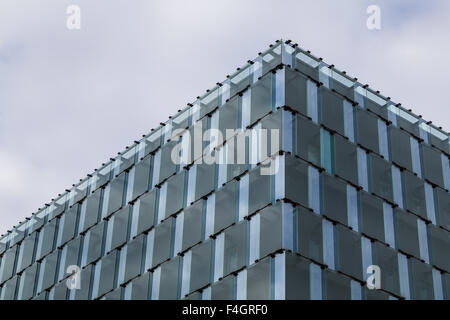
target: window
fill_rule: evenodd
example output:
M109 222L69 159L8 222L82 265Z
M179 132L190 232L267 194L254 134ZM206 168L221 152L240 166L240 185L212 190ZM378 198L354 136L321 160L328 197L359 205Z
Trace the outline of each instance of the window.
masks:
M439 225L446 229L450 231L450 197L449 193L448 193L443 190L439 188L435 188L434 191L436 202L436 210L438 214L438 221Z
M365 148L376 153L380 153L379 145L378 130L378 118L372 115L366 111L362 109L357 108L356 116L357 130L357 142Z
M257 167L249 172L249 189L248 210L249 214L250 214L264 207L271 202L271 185L270 181L271 177L270 175L261 175L261 171L259 167Z
M320 102L321 106L320 109L321 119L321 123L328 128L345 136L344 120L343 103L344 100L337 94L331 91L325 87L320 87Z
M53 247L56 229L57 219L55 219L45 225L41 230L39 234L38 247L37 246L36 260L40 260L41 259L48 254L53 250Z
M17 288L18 282L18 276L15 276L15 277L11 279L4 283L2 288L1 293L0 299L3 300L14 300L15 298L16 286Z
M235 279L235 275L230 275L217 282L214 283L211 287L211 300L232 300L234 296Z
M295 110L308 117L307 102L307 79L304 75L289 68L285 68L285 74L286 78L285 85L286 83L285 93L285 97L286 105Z
M324 272L325 281L324 279L326 299L329 300L351 300L351 283L350 278L338 273L328 269L327 268Z
M381 289L393 293L397 295L401 295L400 292L399 264L397 254L395 250L384 245L379 242L372 243L373 255L373 264L379 266L382 271L381 274Z
M428 230L429 243L431 255L431 264L435 266L448 272L450 271L450 256L448 253L448 249L450 245L450 237L449 232L429 224L427 232Z
M406 171L403 172L404 200L404 204L406 209L426 219L427 219L427 211L425 197L425 192L423 180Z
M297 122L297 139L296 154L303 159L312 163L318 166L322 165L321 164L321 138L320 127L307 119L300 116L296 116Z
M293 254L286 253L285 280L285 300L305 300L310 299L310 292L311 288L310 281L310 268L311 262L303 258Z
M203 210L203 200L201 200L196 202L192 205L184 209L183 233L182 250L183 251L198 243L202 240Z
M108 222L107 235L107 245L106 243L107 252L111 251L120 246L124 244L127 240L127 234L129 219L130 207L126 206L118 211L113 215L111 217Z
M125 299L132 300L146 300L150 299L149 292L151 292L151 273L147 272L146 273L130 282L125 289Z
M314 213L309 210L299 207L297 213L297 239L298 243L297 244L298 252L302 255L320 263L323 263L323 241L322 218L318 215Z
M207 285L212 277L212 259L211 255L213 243L214 242L210 240L203 243L192 248L191 266L190 281L190 288L189 292L191 292L201 288Z
M181 260L179 256L176 257L169 261L168 261L160 266L159 288L158 299L161 300L173 300L178 298L178 293L179 281L178 277ZM155 279L155 275L153 278Z
M247 299L252 300L269 300L271 297L271 257L266 257L268 258L263 259L257 263L251 266L247 270Z
M126 173L124 172L120 174L106 186L104 193L103 211L102 214L103 218L105 218L122 207L123 198L125 183L125 177Z
M59 247L63 245L75 237L76 233L78 218L79 209L79 205L75 203L75 205L67 210L64 215L60 218L58 230L57 245Z
M430 182L439 186L445 188L443 177L441 153L437 151L437 150L422 143L421 145L422 149L423 163L423 174L424 178L429 180Z
M251 103L250 124L252 124L263 117L271 111L272 111L272 72L263 77L252 86L250 90L251 96Z
M195 192L194 202L195 201L208 194L214 189L215 175L215 164L208 164L204 162L196 165Z
M153 251L152 267L157 265L170 258L171 257L172 241L172 235L175 224L175 218L170 217L155 228L155 235Z
M35 232L30 235L26 237L22 243L20 245L19 255L17 265L17 273L19 273L26 268L32 264L34 256L34 251L37 237L37 233Z
M241 126L238 122L239 118L239 109L240 99L238 95L229 101L225 104L219 109L219 129L223 136L224 141L227 137L227 130L234 130Z
M183 208L183 204L185 184L185 178L186 172L184 169L183 171L173 176L167 180L167 192L166 197L165 218L166 218L182 209Z
M81 208L80 223L80 233L85 231L91 227L96 224L99 218L99 211L100 203L102 195L102 189L98 189L83 201Z
M159 179L153 183L159 183L166 179L172 175L176 172L176 165L172 160L171 156L172 150L178 143L178 141L170 141L163 145L160 152L161 152L160 159Z
M304 206L309 206L310 204L308 192L308 165L304 162L291 156L285 155L285 194L286 198L290 200L300 204Z
M133 208L132 234L132 236L138 235L145 231L149 230L154 224L156 211L156 198L157 192L155 188L153 190L143 195L134 203Z
M101 257L102 251L103 236L105 224L105 222L101 222L88 231L84 239L83 247L82 266L83 267L95 261Z
M403 168L405 168L411 171L413 170L412 157L411 149L411 145L410 141L411 137L410 135L394 126L389 126L389 131L391 150L391 154L392 162Z
M72 265L79 265L79 257L82 237L79 237L73 240L72 240L66 244L63 248L61 252L60 265L59 264L58 282L69 275L66 272L68 267Z
M361 222L362 233L363 233L369 237L381 241L385 240L383 212L383 201L377 197L373 196L366 192L360 190L359 194Z
M410 279L411 283L411 298L415 300L433 300L434 298L433 280L432 269L430 265L423 263L413 257L408 260L411 275Z
M221 230L227 227L236 221L237 211L237 193L238 183L235 181L231 181L217 191L215 195L215 203L214 230L214 234Z
M340 177L346 180L351 182L356 185L358 184L358 172L356 169L358 165L357 160L357 147L352 143L338 135L334 135L334 160L335 174Z
M200 101L200 118L204 117L204 116L212 111L217 107L219 106L219 89L217 88L210 92L208 92L205 96L204 95Z
M110 291L114 289L114 281L116 270L116 260L118 255L118 251L113 251L107 255L95 265L95 271L93 289L93 294L92 298L97 298L102 296Z
M328 217L332 220L337 221L343 224L348 225L347 207L347 198L346 191L347 187L345 183L328 174L324 172L321 174L322 180L322 208L321 210L322 214Z
M377 156L373 154L369 154L369 179L370 191L383 198L389 201L389 202L393 202L392 171L390 163Z
M126 283L140 274L143 267L143 249L144 245L145 237L144 235L140 235L125 246L121 250L120 255L119 284Z
M402 210L396 207L394 216L395 218L395 233L396 237L395 241L398 249L405 253L412 255L416 257L420 257L419 245L418 230L417 218L413 215Z
M80 281L81 281L79 290L71 290L70 292L70 296L71 300L87 300L91 298L89 295L91 284L91 276L94 269L93 265L88 265L87 267L81 270L80 275Z
M130 180L129 184L132 188L131 194L127 196L128 201L132 201L149 189L150 179L151 156L147 156L138 163L132 168L130 172L129 179Z
M39 293L49 288L55 284L56 280L57 266L58 260L59 250L57 250L45 257L41 263L39 271L39 277L37 291Z
M343 226L338 224L335 228L336 254L337 252L337 270L360 280L364 281L362 266L362 255L361 236L357 233Z
M246 265L246 245L247 221L245 220L225 230L224 251L224 261L223 274L224 276L241 268Z
M34 289L37 273L37 264L34 264L23 272L20 278L19 290L18 291L17 299L24 300L28 300L32 298L34 293Z

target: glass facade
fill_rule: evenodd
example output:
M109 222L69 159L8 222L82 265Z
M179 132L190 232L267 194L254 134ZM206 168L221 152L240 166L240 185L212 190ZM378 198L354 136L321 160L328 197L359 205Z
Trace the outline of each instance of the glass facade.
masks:
M55 300L116 299L450 299L450 198L449 139L448 135L295 45L279 41L201 97L69 190L0 238L0 299L51 299ZM376 265L381 269L380 288L370 289L366 285L371 274L367 267ZM175 153L181 157L179 164L172 160ZM221 138L208 129L220 129Z

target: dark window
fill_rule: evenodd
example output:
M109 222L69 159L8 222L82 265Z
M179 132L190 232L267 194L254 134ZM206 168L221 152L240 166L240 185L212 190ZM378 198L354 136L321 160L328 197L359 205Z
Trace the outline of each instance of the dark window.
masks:
M369 179L370 191L383 198L391 202L393 202L392 172L390 163L375 155L369 154L368 156L370 161L369 166Z
M40 265L40 270L38 286L38 293L49 288L55 284L56 280L56 275L58 259L58 250L52 253L43 259L42 263Z
M437 218L439 225L448 230L450 230L450 194L439 188L435 188L435 193L434 191L436 202L436 206Z
M210 193L214 189L215 169L215 164L208 164L204 163L197 164L196 174L195 197L194 201Z
M285 155L285 194L286 198L295 202L301 204L305 206L309 206L308 187L308 165L304 162L291 156Z
M346 191L347 185L343 182L334 177L327 174L324 171L321 175L322 181L322 213L328 217L332 220L337 221L341 223L346 225L348 224L347 211L347 202Z
M364 281L362 266L362 259L361 236L357 233L343 226L338 224L335 229L336 233L335 234L337 265L337 269L342 272L353 277L358 279Z
M251 266L247 270L247 299L252 300L269 300L271 296L271 261L270 257L268 257Z
M17 271L18 273L20 272L32 264L33 260L33 255L35 247L37 235L37 233L35 232L28 236L27 236L21 244L20 247L18 263Z
M429 224L428 227L428 233L429 245L431 256L431 263L439 268L444 270L450 273L450 254L448 254L448 250L450 246L450 233L444 230Z
M247 223L244 219L244 221L237 224L225 230L224 239L224 265L223 274L226 275L243 267L246 263L246 233Z
M251 89L251 107L250 124L252 124L269 113L272 109L272 73L269 73L262 78L253 85Z
M374 152L379 153L378 123L378 118L363 110L364 109L357 108L356 116L357 124L357 142L364 147L369 150Z
M110 291L113 290L114 284L114 280L116 271L116 267L117 251L113 251L106 256L100 261L101 265L100 266L96 266L96 276L98 276L97 290L96 295L94 294L93 298L101 297L101 296ZM100 268L98 273L97 268Z
M422 155L423 163L423 174L424 178L435 184L445 188L443 177L441 153L437 151L437 150L422 143L421 146Z
M81 270L80 275L80 281L81 281L79 290L74 290L74 299L77 300L87 300L90 298L89 294L91 281L91 277L93 270L93 265L88 265L86 268Z
M157 226L156 225L155 232L154 247L152 263L152 267L157 265L170 258L171 253L171 249L172 231L175 221L175 219L171 217L166 220Z
M304 75L289 68L285 68L285 73L286 79L285 86L286 84L285 93L285 99L286 105L295 110L301 113L306 116L308 116L307 107L307 79Z
M410 135L394 126L389 126L389 130L391 153L392 162L396 163L399 166L407 169L413 172L412 161L411 148Z
M211 260L212 262L211 252L213 241L209 240L199 245L192 248L192 254L191 266L190 285L190 292L194 291L201 288L205 286L210 282L211 274Z
M111 251L116 248L124 244L127 240L127 234L129 217L130 207L126 206L114 214L110 219L108 224L109 244L108 251Z
M171 155L172 153L173 148L180 142L177 141L170 141L168 142L162 146L161 150L160 167L159 175L159 179L158 183L161 182L166 179L172 175L176 172L176 165L172 159Z
M153 190L146 194L140 197L134 206L134 210L137 210L137 216L136 214L137 219L136 223L137 225L136 234L140 234L145 231L150 229L154 224L155 217L156 195L156 189Z
M148 272L133 280L130 285L131 285L131 295L130 299L133 300L147 300L151 297L149 295L150 273Z
M166 199L165 218L180 210L183 208L183 204L185 184L185 176L186 172L184 169L183 171L173 176L167 180L167 190Z
M151 162L151 156L147 156L135 165L134 169L133 192L130 200L133 200L142 194L149 189L150 170Z
M48 254L53 250L53 246L55 238L56 227L57 219L55 219L45 225L41 230L39 234L38 248L36 258L36 260L39 260Z
M410 286L411 286L411 298L415 300L433 300L434 298L432 268L430 265L423 263L416 259L412 258L408 260L409 264L409 272L411 273L410 278L412 282Z
M236 219L236 213L237 209L236 200L236 196L238 184L234 181L231 181L217 191L215 195L215 200L214 233L215 233L227 227L233 223Z
M259 258L264 257L279 250L283 248L283 232L282 228L283 222L282 206L281 202L263 209L260 213L260 231Z
M109 187L109 191L106 196L108 201L104 205L108 206L104 212L103 217L107 217L112 213L118 210L122 206L122 202L124 190L125 178L125 172L120 174L108 185L106 191Z
M335 170L335 174L357 185L358 183L357 156L357 146L342 137L338 135L334 135L334 148Z
M416 257L420 257L418 230L417 218L413 215L402 210L398 208L394 208L395 225L396 245L398 249L408 254Z
M309 120L300 116L297 116L297 126L296 155L309 162L313 163L318 166L322 165L320 155L321 151L320 138L320 127Z
M180 257L176 256L175 258L161 265L161 275L159 289L159 300L172 300L177 299L178 293L178 278L180 263Z
M33 297L34 289L37 273L37 264L34 264L23 272L20 278L19 292L17 298L20 300L27 300L32 298Z
M82 237L79 237L73 240L72 240L66 244L63 249L61 255L61 260L59 269L59 273L58 280L60 280L64 277L69 275L66 272L68 267L72 265L79 265L79 257Z
M378 240L383 242L385 241L384 226L383 203L381 199L367 193L363 191L360 191L359 194L361 225L361 231L370 238L374 238Z
M59 246L63 245L75 237L76 230L78 219L79 205L75 204L74 206L67 210L65 214L61 218L59 224L57 245Z
M326 300L351 300L351 287L350 278L343 275L335 272L327 268L324 272L325 281L324 282L325 286Z
M98 189L93 193L83 202L80 220L80 232L84 232L89 228L96 224L99 218L99 209L102 189Z
M67 285L65 281L58 283L54 286L52 290L53 294L52 299L55 300L66 300L67 296L67 292L68 290Z
M126 255L125 268L123 278L123 283L125 283L139 275L141 271L143 252L144 241L145 239L144 235L141 235L127 244L126 249Z
M250 214L264 207L271 202L271 190L270 175L261 175L261 171L259 167L258 167L249 172L249 191L248 210L249 214Z
M233 294L235 281L236 281L234 276L230 275L215 283L211 286L211 300L232 300L233 298Z
M393 249L382 244L378 242L374 242L372 245L373 264L379 266L382 271L381 274L381 289L388 291L400 296L399 270L397 252Z
M314 213L309 210L299 207L297 212L298 212L297 226L298 230L297 241L298 252L302 255L320 263L323 263L323 243L322 222L322 218L318 215Z
M406 171L403 171L404 200L405 208L410 211L426 219L427 219L424 182L419 178L412 174Z
M105 222L100 222L100 223L88 231L84 240L83 257L83 266L87 265L99 259L102 253L102 249L103 237Z
M226 130L234 130L241 126L238 123L239 113L238 115L239 109L239 97L237 96L228 101L227 103L220 107L219 112L219 129L223 136L224 141L227 137L226 134Z
M344 124L343 99L337 94L322 86L320 89L320 97L319 99L321 107L320 106L321 121L326 127L343 135L345 135Z
M203 200L201 200L196 202L192 205L188 207L184 210L183 233L182 249L183 251L192 246L200 242L202 235L203 211Z
M310 273L309 271L311 263L307 260L303 258L296 255L287 253L286 256L285 286L286 288L285 296L286 300L305 300L310 299Z

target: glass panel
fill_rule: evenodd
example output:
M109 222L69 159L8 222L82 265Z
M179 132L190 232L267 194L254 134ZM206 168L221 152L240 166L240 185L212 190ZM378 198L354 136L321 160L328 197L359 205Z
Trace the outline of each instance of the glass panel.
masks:
M192 205L188 207L184 210L183 235L182 248L183 251L187 249L198 243L202 240L202 235L203 213L204 213L203 206L203 200L201 200L196 202Z
M359 204L361 220L361 229L362 233L373 239L376 239L383 242L385 238L384 228L383 213L383 201L380 199L363 191L359 191Z
M448 253L448 249L450 245L450 233L444 230L429 224L428 227L428 242L430 247L431 263L433 265L450 273L450 256Z
M239 110L240 100L238 95L229 101L219 109L219 129L222 134L224 139L229 137L226 130L234 130L241 126L238 122L239 118Z
M34 256L35 245L36 243L37 235L36 231L30 235L26 237L24 241L20 244L20 248L19 255L17 263L17 273L19 273L26 268L32 264Z
M300 204L304 206L309 206L308 185L308 165L304 162L291 156L287 155L285 157L285 170L286 174L285 179L285 192L286 198L290 200Z
M195 196L194 201L195 201L206 195L211 192L214 188L215 170L215 164L208 164L204 163L197 164L196 175Z
M104 193L103 209L102 216L104 218L108 217L112 213L116 211L122 207L124 191L125 183L125 172L120 174L106 186Z
M27 300L32 298L33 296L36 279L37 273L37 264L34 264L34 265L28 268L24 271L20 277L20 281L17 299L22 300Z
M209 113L217 107L219 106L219 89L217 88L209 92L204 96L200 99L200 118L204 117L205 115Z
M372 243L373 255L373 264L379 266L382 271L381 274L381 289L391 292L397 295L400 295L400 287L399 270L399 266L397 254L395 250L384 245L379 242Z
M75 203L76 203L85 197L86 197L87 193L88 185L88 179L85 180L81 182L71 189L69 196L69 206L71 206Z
M245 220L225 230L224 251L224 267L223 274L226 275L237 270L246 265L246 243L247 225L247 221Z
M129 177L129 185L132 186L132 194L126 197L128 201L132 201L145 192L149 189L150 179L151 156L147 156L147 157L138 163L137 163L135 167L131 169Z
M356 185L358 184L358 171L354 169L357 168L357 148L354 144L349 142L345 139L338 135L334 135L334 156L335 164L334 162L335 171L334 169L336 175L346 180L351 182Z
M393 201L392 172L390 163L373 154L369 154L369 179L370 191L387 200L392 203Z
M415 300L434 300L434 295L433 283L432 268L427 264L423 263L416 259L412 258L407 261L409 262L411 285L411 298Z
M156 198L157 192L154 188L153 190L146 194L140 197L137 201L133 206L133 215L132 236L135 236L145 231L150 229L154 225L156 209Z
M159 286L159 300L173 300L178 298L179 284L180 283L178 275L180 274L179 270L181 261L180 257L176 256L175 258L161 265L160 281Z
M286 253L285 289L285 296L286 300L306 300L310 299L310 271L309 273L311 263L307 260L303 258L296 255Z
M143 267L143 252L145 237L144 235L140 235L135 239L128 243L121 251L121 261L119 274L121 275L119 280L119 284L126 283L140 274ZM124 262L122 265L122 260ZM122 255L122 251L124 252Z
M4 283L2 288L1 293L0 299L3 300L14 300L15 298L16 287L18 284L18 278L16 275L15 277Z
M128 285L126 289L130 286L131 288L131 292L129 296L125 295L125 299L134 300L146 300L150 299L149 292L151 292L151 288L150 283L151 273L148 272L135 279Z
M252 124L263 117L271 111L272 111L272 76L274 76L270 73L264 76L251 87L251 103L250 124Z
M230 275L215 283L211 286L211 300L232 300L234 295L235 279L234 275Z
M161 136L162 132L161 128L158 128L147 136L147 137L142 140L139 146L140 151L139 153L140 157L143 157L153 152L160 147L161 143Z
M171 156L172 150L178 143L178 141L171 141L162 146L161 151L160 165L159 178L155 183L159 183L166 179L172 175L176 172L176 165L172 160Z
M322 201L321 210L322 214L328 217L332 220L337 221L343 224L348 225L347 208L346 184L332 176L328 175L328 174L324 172L321 174L322 182Z
M60 218L58 230L57 245L59 247L63 245L75 237L77 230L77 226L79 210L79 204L75 204L75 205L67 210L64 215Z
M80 222L80 233L84 232L91 227L97 223L99 219L99 212L100 204L102 193L102 189L98 189L92 194L83 202L81 207Z
M280 249L284 248L283 243L283 222L284 218L282 212L282 208L281 203L277 203L276 205L268 207L263 210L259 213L260 219L259 223L260 227L259 234L259 256L255 258L261 258L273 253ZM257 217L253 216L251 221Z
M41 230L39 234L38 247L37 246L36 260L40 260L43 257L48 254L53 250L53 246L55 237L56 227L57 222L56 219L55 219L45 225Z
M167 180L167 197L165 211L165 218L179 211L183 208L183 204L185 184L185 179L186 171L184 170Z
M309 116L307 108L307 79L304 75L289 68L285 68L286 83L285 94L285 99L286 105L304 115Z
M341 271L346 274L358 279L364 281L362 266L362 255L361 236L357 233L343 226L338 224L335 229L335 236L337 256L337 270Z
M416 257L420 257L419 246L418 232L417 225L417 218L413 215L405 212L398 208L396 208L394 217L395 217L395 226L396 242L398 249L405 253L412 255Z
M343 102L343 98L342 98L325 87L320 87L320 107L321 123L328 128L337 132L341 134L341 135L345 135L344 122Z
M128 206L121 209L113 215L111 217L108 222L106 247L107 253L122 245L126 242L127 238L127 234L129 219L130 207Z
M80 275L80 288L79 290L75 289L70 290L70 299L73 300L87 300L90 298L89 291L90 293L91 283L91 275L93 271L93 265L88 265L86 268L81 270Z
M84 239L83 247L82 266L83 267L95 261L101 257L102 251L103 236L105 224L105 222L100 222L100 223L88 231Z
M250 214L264 207L271 202L271 190L270 175L261 175L261 171L259 167L258 167L249 172L249 191L248 210L249 214Z
M15 264L15 259L17 251L18 246L14 246L6 251L3 255L1 260L0 269L0 283L2 283L9 279L13 276Z
M57 250L44 258L40 265L39 274L39 279L38 283L37 292L39 293L49 288L54 285L56 281L58 257L59 251Z
M237 220L237 193L238 183L235 181L231 181L217 191L215 195L215 206L214 213L215 211L214 222L214 234L221 230L227 227Z
M110 180L111 173L112 169L113 171L112 162L110 162L105 165L93 173L92 177L89 182L90 186L90 191L92 192L100 187L104 185Z
M172 241L172 234L175 224L175 219L171 217L155 227L154 251L153 252L152 267L153 267L163 262L171 257Z
M321 163L321 142L320 127L307 119L300 116L296 116L297 122L296 151L296 155L300 156L301 158L314 164L320 167Z
M192 253L190 281L190 292L194 291L207 285L212 277L212 261L211 253L213 241L209 240L197 246L192 249Z
M425 197L425 192L423 180L410 173L406 171L403 171L403 176L404 204L406 209L426 219L427 219L427 213Z
M389 126L389 136L390 140L391 154L392 162L403 168L405 168L411 171L413 170L412 163L412 157L411 150L410 135L399 129L393 126Z
M246 67L245 69L241 70L240 70L230 77L230 83L229 81L230 87L230 97L232 97L236 94L240 92L250 85L250 67Z
M423 169L423 174L424 178L429 180L430 182L445 188L443 177L441 154L433 148L430 147L422 143L421 145L422 149Z
M309 76L318 81L318 67L320 63L318 59L314 58L310 55L305 52L300 51L296 55L295 65L298 70L304 74Z
M434 193L436 201L436 210L438 214L438 222L441 227L445 228L450 231L450 194L439 188L435 188Z
M69 242L64 247L61 252L61 259L59 267L58 279L59 281L70 275L67 272L67 268L72 265L79 265L79 260L81 244L82 237L79 237Z
M251 266L247 270L247 299L252 300L269 300L271 297L271 261L270 257L268 257Z
M96 264L95 269L94 283L93 288L93 292L92 296L94 299L102 296L109 291L113 290L114 286L114 281L116 270L116 262L118 251L113 251L107 255L101 260Z
M299 207L297 213L298 211L297 224L297 245L298 251L301 255L311 259L320 263L323 263L323 241L322 218L318 215L314 213L309 210Z
M378 119L374 116L367 112L361 109L357 108L356 117L356 122L357 142L365 148L378 154L380 150L379 148L378 127Z
M325 295L327 300L351 300L351 287L350 278L338 273L328 269L323 272L325 277L324 282L326 288L325 291Z

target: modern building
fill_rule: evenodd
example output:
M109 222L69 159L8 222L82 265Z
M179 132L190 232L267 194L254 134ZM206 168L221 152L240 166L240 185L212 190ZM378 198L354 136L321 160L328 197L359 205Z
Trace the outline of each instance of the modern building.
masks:
M288 41L278 41L222 82L145 136L0 238L0 299L450 299L450 202L449 135L406 109ZM379 286L370 290L366 284L378 284L372 273L380 276Z

